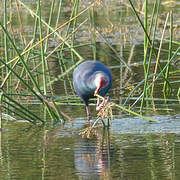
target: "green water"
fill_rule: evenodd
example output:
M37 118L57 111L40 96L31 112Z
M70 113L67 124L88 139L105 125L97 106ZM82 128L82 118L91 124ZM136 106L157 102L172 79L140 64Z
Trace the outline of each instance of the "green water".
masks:
M78 134L80 129L84 127L85 118L77 119L73 119L73 123L67 123L63 126L59 125L53 128L45 130L43 127L32 126L24 123L9 122L6 126L1 134L1 156L0 179L56 179L142 179L180 179L180 140L180 117L170 117L160 116L155 118L158 120L157 124L151 124L140 119L126 118L115 118L109 131L98 130L97 136L91 139L82 138Z
M180 114L179 102L176 95L180 86L179 79L179 75L172 76L173 82L173 91L166 101L163 96L162 89L162 83L157 83L155 87L154 99L146 100L146 105L143 111L145 115L157 121L156 123L150 123L146 120L127 115L118 109L113 108L114 119L109 130L98 129L95 136L90 139L82 138L78 133L86 127L86 112L83 104L77 105L80 101L80 99L67 101L66 99L74 95L71 85L72 76L70 72L69 80L67 77L53 83L52 90L60 109L72 118L71 122L66 121L63 125L59 123L52 127L34 126L22 119L9 112L10 116L17 119L13 120L7 117L8 111L4 112L3 117L3 129L0 133L0 179L5 180L37 180L41 179L50 180L93 179L147 180L156 179L160 180L171 179L176 180L180 179ZM136 84L144 78L142 62L143 60L143 32L127 3L129 2L113 1L103 1L103 6L98 6L94 8L94 23L99 31L112 45L115 50L128 61L135 73L131 78L123 65L114 58L115 54L98 35L95 39L89 20L76 34L76 43L88 43L92 44L92 40L96 42L96 46L85 46L77 48L78 52L86 59L94 59L94 57L109 66L113 75L113 86L109 93L114 102L122 104L130 91L124 87ZM174 24L178 25L180 12L180 1L163 1L160 9L161 15L159 18L160 23L164 23L165 18L164 14L172 10L174 11ZM32 16L22 8L21 11L21 16L23 24L23 33L27 41L32 39ZM26 98L21 100L24 105L43 119L48 118L43 106L39 106L38 101L35 99L28 101ZM18 16L14 8L8 8L8 12L12 12L13 26L16 30L14 36L21 46L22 45L19 34L21 31L19 27ZM63 15L60 19L60 23L66 22L70 16L72 5L72 1L62 1ZM57 76L61 70L57 62L57 58L48 58L49 64L52 70L51 77ZM42 17L48 21L50 3L43 0ZM127 105L132 105L139 96L140 92L136 91ZM35 11L36 5L36 1L22 1L24 2ZM179 41L179 27L175 25L174 40ZM161 63L167 62L167 52L162 52L160 58ZM50 41L49 48L56 47L60 40L56 39L55 41ZM96 118L95 108L92 100L91 109L94 119ZM81 1L80 10L88 5L88 1ZM137 6L141 12L143 5L143 1L138 1ZM66 51L62 56L68 61L71 57ZM59 1L55 1L54 17L56 14ZM159 26L159 39L162 32L163 26ZM88 12L83 15L81 20L89 17ZM140 103L137 103L133 109L138 111ZM165 41L162 48L167 49L168 44ZM178 68L172 65L171 70L177 70ZM156 45L157 49L160 41L156 41ZM66 28L62 30L62 34L66 32ZM151 3L148 9L152 10ZM67 63L68 68L72 63ZM168 38L168 32L164 36ZM51 22L55 25L55 20ZM173 47L175 50L178 46Z

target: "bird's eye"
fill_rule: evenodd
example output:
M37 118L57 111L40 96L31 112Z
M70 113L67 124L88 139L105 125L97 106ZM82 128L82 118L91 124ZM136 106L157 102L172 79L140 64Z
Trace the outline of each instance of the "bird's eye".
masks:
M103 79L102 84L103 88L105 85L106 87L107 81Z

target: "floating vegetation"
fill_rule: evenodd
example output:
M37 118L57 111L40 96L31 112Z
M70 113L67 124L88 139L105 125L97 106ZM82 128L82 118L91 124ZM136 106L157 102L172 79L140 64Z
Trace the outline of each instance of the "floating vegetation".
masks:
M91 125L87 127L79 132L79 136L80 135L84 138L90 139L91 138L95 136L95 138L98 134L98 129L102 127L100 125L92 126Z

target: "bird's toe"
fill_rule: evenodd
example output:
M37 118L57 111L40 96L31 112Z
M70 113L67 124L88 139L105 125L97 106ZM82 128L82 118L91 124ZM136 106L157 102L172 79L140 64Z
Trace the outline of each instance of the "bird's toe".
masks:
M110 103L110 97L108 96L106 97L105 97L103 101L102 100L102 104L101 102L100 104L96 106L96 111L100 111L102 108L106 106L109 101Z

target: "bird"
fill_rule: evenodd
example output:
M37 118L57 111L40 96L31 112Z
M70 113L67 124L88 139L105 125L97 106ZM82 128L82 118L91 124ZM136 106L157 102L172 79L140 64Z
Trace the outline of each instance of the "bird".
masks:
M97 94L104 97L112 85L112 76L111 72L109 68L99 61L93 60L87 60L89 61L85 61L77 66L74 70L73 73L73 84L74 90L79 97L84 101L86 109L88 121L89 120L91 119L91 115L89 105L89 99L95 97L96 95ZM97 112L100 108L99 106L101 106L104 101L100 104L100 100L98 97L97 102L96 108Z

